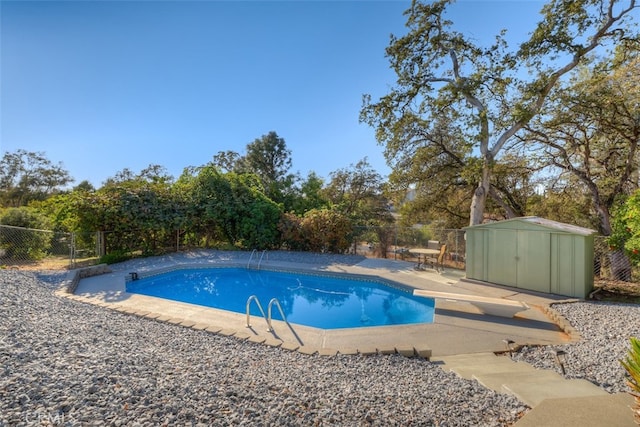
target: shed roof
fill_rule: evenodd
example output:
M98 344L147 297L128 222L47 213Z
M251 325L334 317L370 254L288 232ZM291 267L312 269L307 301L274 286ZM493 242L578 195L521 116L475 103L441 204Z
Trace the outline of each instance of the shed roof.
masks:
M581 235L586 236L597 233L595 230L555 221L535 216L527 216L525 217L519 217L501 221L483 224L467 227L465 228L500 228L500 225L509 222L524 222L537 225L547 229Z

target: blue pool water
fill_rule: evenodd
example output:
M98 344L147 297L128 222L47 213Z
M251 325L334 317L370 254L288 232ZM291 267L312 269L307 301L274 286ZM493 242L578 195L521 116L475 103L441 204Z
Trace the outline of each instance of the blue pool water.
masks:
M348 279L339 277L237 268L205 268L201 269L182 269L144 278L127 283L127 292L141 294L222 309L245 314L247 300L252 295L257 295L266 313L269 300L277 298L289 322L325 329L348 328L421 323L432 323L434 314L434 300L415 296L408 292L368 280ZM252 301L250 311L253 316L262 316L256 304ZM272 319L283 320L275 305L272 309Z

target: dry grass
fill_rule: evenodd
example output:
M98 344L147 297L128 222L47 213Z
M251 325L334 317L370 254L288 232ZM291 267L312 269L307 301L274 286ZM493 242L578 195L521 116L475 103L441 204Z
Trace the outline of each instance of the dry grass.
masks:
M69 257L64 257L49 257L39 261L5 264L0 264L0 268L14 269L28 271L59 270L69 270L71 267ZM85 258L83 259L77 259L74 268L97 264L97 258Z

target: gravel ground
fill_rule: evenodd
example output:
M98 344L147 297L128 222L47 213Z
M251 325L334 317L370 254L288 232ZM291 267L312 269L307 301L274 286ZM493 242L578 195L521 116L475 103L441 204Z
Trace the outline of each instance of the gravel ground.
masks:
M558 346L538 347L524 347L518 354L514 354L514 359L525 361L538 368L551 369L561 373L561 368L557 366L554 355L556 350L563 350L566 354L565 370L567 378L581 378L591 381L611 393L630 391L625 379L626 373L619 361L625 358L630 345L629 340L630 336L640 337L640 305L598 302L581 302L577 303L556 304L551 307L569 321L574 328L580 332L582 339L579 343Z
M529 409L514 398L485 389L476 382L462 379L425 360L411 359L396 355L323 357L306 355L135 317L54 296L53 291L64 277L64 273L46 272L39 274L0 269L0 426L27 425L281 425L488 426L512 425ZM626 391L625 374L618 361L626 355L629 335L640 336L640 306L585 302L553 306L582 333L583 340L577 344L549 347L527 347L513 357L542 368L556 369L551 349L563 349L567 354L567 378L586 378L611 392Z

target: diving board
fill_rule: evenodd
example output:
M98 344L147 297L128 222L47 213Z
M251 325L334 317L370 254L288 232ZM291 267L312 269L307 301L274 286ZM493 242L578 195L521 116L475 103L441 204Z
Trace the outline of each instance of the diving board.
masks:
M509 300L505 299L479 296L466 294L461 294L415 289L413 295L437 299L442 299L450 301L468 302L478 308L485 314L504 317L512 317L519 312L527 310L530 308L525 302Z

